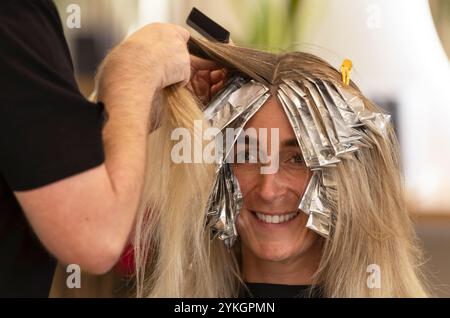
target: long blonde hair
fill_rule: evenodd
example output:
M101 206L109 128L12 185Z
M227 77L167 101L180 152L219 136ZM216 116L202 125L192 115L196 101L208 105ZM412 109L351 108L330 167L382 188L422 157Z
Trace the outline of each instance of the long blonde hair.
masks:
M200 133L194 129L194 120L202 120L202 105L187 88L171 87L164 91L159 101L161 111L153 119L159 127L148 137L148 162L145 185L135 233L136 283L138 297L237 297L242 286L240 267L239 245L230 252L220 240L210 240L209 230L205 226L206 221L205 208L215 175L215 166L208 164L174 164L171 159L171 152L175 142L171 140L172 131L176 128L185 127L193 136ZM329 239L324 240L321 260L314 281L325 297L428 297L421 268L422 258L411 220L406 208L397 141L392 127L388 127L386 137L367 130L369 148L362 148L354 154L353 160L343 160L334 171L338 189L338 198ZM282 79L296 79L304 75L317 77L340 85L340 73L326 62L316 56L302 52L275 54L193 39L196 44L215 61L231 70L265 83L276 89ZM381 271L381 288L368 288L367 281L369 274L366 269L372 264L378 265ZM343 88L363 99L367 110L383 112L360 93L355 84L348 87Z

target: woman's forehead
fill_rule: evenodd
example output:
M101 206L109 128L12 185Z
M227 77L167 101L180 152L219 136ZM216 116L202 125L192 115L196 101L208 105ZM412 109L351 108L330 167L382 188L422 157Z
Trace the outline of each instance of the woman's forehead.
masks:
M294 132L290 123L289 119L282 106L278 100L276 96L272 96L250 119L247 123L244 128L246 129L250 128L261 129L278 129L280 134L280 138L287 139L295 136Z

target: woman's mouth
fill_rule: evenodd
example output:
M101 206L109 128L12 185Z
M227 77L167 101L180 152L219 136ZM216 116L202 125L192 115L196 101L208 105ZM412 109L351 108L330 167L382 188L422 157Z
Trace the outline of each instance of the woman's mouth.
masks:
M293 219L298 215L300 211L294 211L296 212L291 212L283 214L266 214L258 212L252 212L256 217L259 220L264 223L271 224L279 224L286 223Z

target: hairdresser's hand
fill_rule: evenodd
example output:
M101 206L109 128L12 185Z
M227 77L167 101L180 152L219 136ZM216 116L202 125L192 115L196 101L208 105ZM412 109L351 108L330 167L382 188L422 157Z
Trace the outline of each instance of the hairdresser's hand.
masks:
M104 62L99 78L99 97L106 105L114 103L139 99L138 105L149 105L141 111L148 112L153 97L155 92L173 84L180 83L184 85L190 81L190 56L187 49L187 42L190 35L188 31L179 26L166 24L150 24L137 31L112 51ZM105 98L112 102L106 104Z
M195 94L203 104L208 103L211 99L223 86L227 76L227 73L225 69L219 67L216 63L193 56L191 56L191 81L188 86Z
M177 25L154 23L142 28L133 34L125 41L124 46L130 48L132 56L128 56L136 61L128 61L138 67L134 70L140 73L145 72L147 77L159 81L158 88L163 88L178 83L188 84L190 77L190 58L186 44L190 36L189 32L185 29Z

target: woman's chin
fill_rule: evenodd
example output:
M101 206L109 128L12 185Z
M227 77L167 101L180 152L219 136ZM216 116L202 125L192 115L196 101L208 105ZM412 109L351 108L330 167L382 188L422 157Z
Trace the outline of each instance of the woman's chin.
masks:
M295 257L295 253L292 249L288 248L289 244L288 242L275 242L269 243L260 244L258 248L255 247L251 252L258 258L265 261L276 262L281 262L286 261L294 257Z

